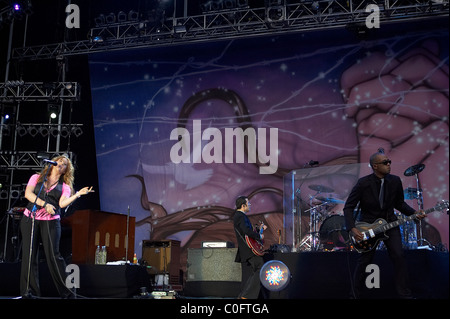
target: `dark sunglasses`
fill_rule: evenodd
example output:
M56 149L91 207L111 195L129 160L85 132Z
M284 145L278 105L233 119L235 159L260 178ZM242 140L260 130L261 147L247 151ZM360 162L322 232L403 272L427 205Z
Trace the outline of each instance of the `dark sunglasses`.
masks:
M390 160L384 160L384 161L376 163L373 164L380 164L387 165L392 163L392 161Z

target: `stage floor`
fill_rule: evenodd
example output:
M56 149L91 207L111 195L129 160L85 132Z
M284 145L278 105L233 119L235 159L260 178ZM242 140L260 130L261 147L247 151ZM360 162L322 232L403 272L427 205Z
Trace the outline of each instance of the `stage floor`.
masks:
M300 253L276 253L266 257L281 261L289 267L291 274L290 284L282 291L269 293L269 299L349 299L351 278L358 254L354 252L304 252ZM81 297L94 299L105 298L130 299L139 297L141 287L146 287L150 293L153 287L145 267L130 265L113 266L107 265L80 265L80 288L76 291ZM437 252L425 250L410 250L405 252L405 256L408 262L412 289L415 296L419 299L449 299L449 254L444 252ZM187 282L177 293L180 298L193 299L209 298L214 299L232 299L239 294L240 282L212 281ZM379 251L376 255L374 262L380 268L380 288L374 288L368 291L368 298L381 299L395 299L396 295L393 286L393 274L392 265L385 251ZM10 298L19 296L19 285L20 263L0 263L0 294L1 298ZM40 268L40 280L43 297L50 298L56 298L57 294L44 263Z

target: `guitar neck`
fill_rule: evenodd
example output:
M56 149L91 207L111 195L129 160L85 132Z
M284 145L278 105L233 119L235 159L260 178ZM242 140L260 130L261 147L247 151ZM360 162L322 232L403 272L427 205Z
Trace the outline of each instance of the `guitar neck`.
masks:
M383 225L377 233L385 231L398 226L402 224L412 220L416 218L417 217L419 213L414 213L416 214L413 214L404 218L398 219L397 221L391 222L385 225ZM433 207L424 211L425 214L428 214L435 211L437 207Z

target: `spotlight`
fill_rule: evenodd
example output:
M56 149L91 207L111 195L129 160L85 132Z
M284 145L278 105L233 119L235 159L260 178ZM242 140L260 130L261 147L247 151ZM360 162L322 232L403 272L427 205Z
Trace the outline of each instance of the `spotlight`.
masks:
M49 128L46 126L41 126L39 129L39 133L44 137L48 136L49 132Z
M95 36L92 40L92 42L97 43L102 43L104 41L102 37L100 36Z
M61 137L65 138L69 136L70 134L70 128L69 130L68 126L62 126L61 129L60 133Z
M128 20L131 21L137 21L139 17L139 13L133 10L131 10L130 12L129 10L128 16Z
M102 14L99 15L99 16L94 19L95 23L97 27L99 26L103 26L105 23L105 16Z
M20 11L21 8L20 4L16 3L14 3L13 6L14 11Z
M263 266L260 271L260 280L263 286L270 291L280 291L286 287L289 284L291 275L289 269L283 262L276 260L267 261Z
M112 13L108 14L105 18L105 22L108 24L112 24L116 22L116 17L114 13Z
M17 134L21 137L22 137L27 134L27 131L25 127L21 125L18 125L16 129Z
M121 11L117 14L117 20L119 23L126 22L127 18L127 14L125 12Z
M0 192L0 199L8 199L8 197L9 195L7 190L3 190L1 191Z
M57 116L59 112L59 105L55 104L48 104L48 112L51 119L55 119Z
M81 128L77 126L73 126L75 127L72 127L72 133L77 137L78 137L83 134L83 132Z
M50 134L54 137L57 137L59 133L58 127L57 126L53 126L50 130Z
M10 194L11 199L18 199L20 197L21 191L19 190L12 190Z
M33 137L35 137L39 131L38 130L35 126L29 126L28 131L29 134Z
M319 9L319 2L317 1L313 1L311 5L311 8L316 11L320 10Z

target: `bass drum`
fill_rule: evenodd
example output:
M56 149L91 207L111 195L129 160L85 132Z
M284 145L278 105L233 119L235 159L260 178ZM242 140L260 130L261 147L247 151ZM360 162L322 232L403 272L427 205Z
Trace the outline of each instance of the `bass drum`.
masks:
M325 219L321 226L319 231L320 239L321 246L323 250L328 251L332 251L339 250L347 248L347 244L349 243L349 236L346 230L345 225L345 220L344 216L338 215L334 215Z

